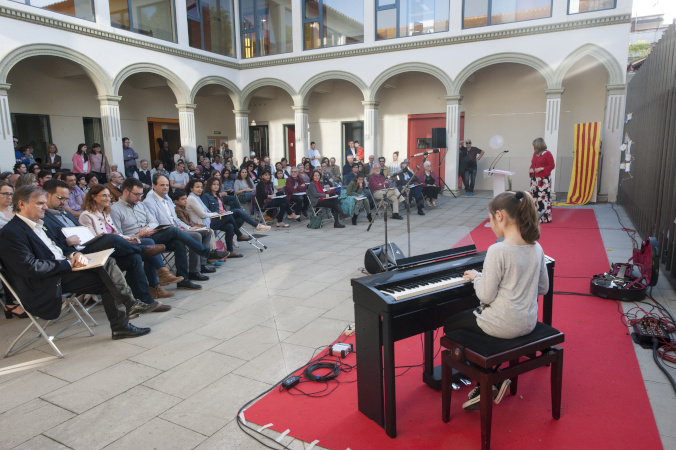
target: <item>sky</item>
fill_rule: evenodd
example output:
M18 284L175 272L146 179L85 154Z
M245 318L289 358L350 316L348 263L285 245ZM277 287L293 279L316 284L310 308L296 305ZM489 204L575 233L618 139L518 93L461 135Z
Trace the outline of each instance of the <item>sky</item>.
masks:
M676 17L676 0L633 0L633 16L641 16L664 13L665 15L664 25L670 24Z

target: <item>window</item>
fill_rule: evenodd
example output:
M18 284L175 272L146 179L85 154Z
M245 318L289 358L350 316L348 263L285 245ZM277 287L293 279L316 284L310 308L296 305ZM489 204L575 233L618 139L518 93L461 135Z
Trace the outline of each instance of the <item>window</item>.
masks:
M241 41L242 49L242 58L247 58L292 52L292 27L291 0L240 0Z
M187 7L189 42L191 47L205 50L231 57L235 57L234 38L233 5L232 0L187 0Z
M172 0L109 0L110 13L112 26L159 39L176 42L174 5Z
M41 159L41 161L45 161L48 145L52 142L49 117L48 115L13 113L11 115L13 134L19 138L19 146L30 145L33 149L33 157Z
M449 26L449 0L376 0L376 12L377 40L447 31Z
M569 0L568 13L572 14L595 11L603 10L608 9L612 9L616 7L616 0Z
M304 50L326 47L330 47L363 42L364 18L364 9L363 0L304 0Z
M93 0L65 0L61 1L55 0L13 0L20 3L60 13L90 21L95 21L94 6Z
M93 143L97 143L101 145L101 149L102 153L105 153L105 147L102 130L102 123L100 118L83 117L83 126L85 139L84 143L86 143L90 151Z
M469 28L515 22L550 17L551 17L552 5L552 0L464 0L463 19L463 28Z

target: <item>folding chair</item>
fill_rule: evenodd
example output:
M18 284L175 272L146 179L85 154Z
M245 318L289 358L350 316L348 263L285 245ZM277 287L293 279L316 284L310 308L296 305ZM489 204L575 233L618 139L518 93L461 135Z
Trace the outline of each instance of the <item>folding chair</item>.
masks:
M94 333L84 320L76 308L77 305L85 315L95 322L89 313L82 305L74 294L65 294L68 295L63 304L61 314L57 319L45 321L44 326L40 326L36 317L26 310L23 304L6 277L4 271L4 267L0 266L0 279L19 304L26 312L30 321L28 325L11 344L4 357L7 357L41 337L53 348L60 358L65 357L54 343L54 338L78 323L82 322L92 337ZM45 330L51 323L58 321L72 311L76 315L78 319L53 335L48 335ZM38 329L38 334L17 346L18 341L34 326Z
M252 204L254 208L254 212L259 222L268 225L273 223L277 220L275 218L277 209L276 207L270 208L261 208L261 207L255 195L252 195ZM265 220L266 213L271 220ZM270 211L272 215L268 214ZM273 210L276 213L272 213Z
M311 202L310 203L310 208L312 211L312 215L314 216L318 216L320 212L324 211L325 215L325 216L322 220L322 224L326 221L333 221L334 217L330 207L322 206L320 201L317 206L313 206Z
M165 265L171 272L175 273L176 268L175 265L175 255L173 251L169 251L171 252L165 252L161 254L163 260Z

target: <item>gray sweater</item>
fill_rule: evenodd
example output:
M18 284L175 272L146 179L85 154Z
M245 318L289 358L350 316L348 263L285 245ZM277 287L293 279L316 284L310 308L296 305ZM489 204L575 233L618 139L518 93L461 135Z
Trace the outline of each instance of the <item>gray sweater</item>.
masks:
M538 302L536 297L547 293L549 281L543 251L539 244L529 245L513 245L500 242L489 247L483 266L483 273L475 278L474 285L476 294L483 305L487 305L481 313L476 312L478 326L489 335L501 338L510 339L528 334L534 329L537 322Z

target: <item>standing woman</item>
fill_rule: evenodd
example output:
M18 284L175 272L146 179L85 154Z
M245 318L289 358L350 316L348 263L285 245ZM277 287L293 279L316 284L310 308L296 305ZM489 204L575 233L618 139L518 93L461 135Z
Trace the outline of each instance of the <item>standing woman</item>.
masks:
M72 160L73 164L73 173L90 173L91 169L89 159L87 152L87 148L86 144L79 144L76 152L73 156Z
M48 148L48 153L43 164L42 163L42 168L46 170L50 170L52 174L53 174L60 170L62 161L61 160L61 156L57 155L58 149L56 145L52 143Z
M552 222L551 199L551 174L555 167L555 163L552 154L547 150L547 146L545 142L542 138L537 138L532 142L534 152L529 172L531 178L530 189L531 195L535 200L538 208L539 222L544 223Z
M106 157L102 153L100 144L94 143L92 147L91 151L89 155L89 162L91 166L91 173L95 174L95 175L99 182L99 184L105 184L107 181L107 176L110 172L110 168L109 163Z

